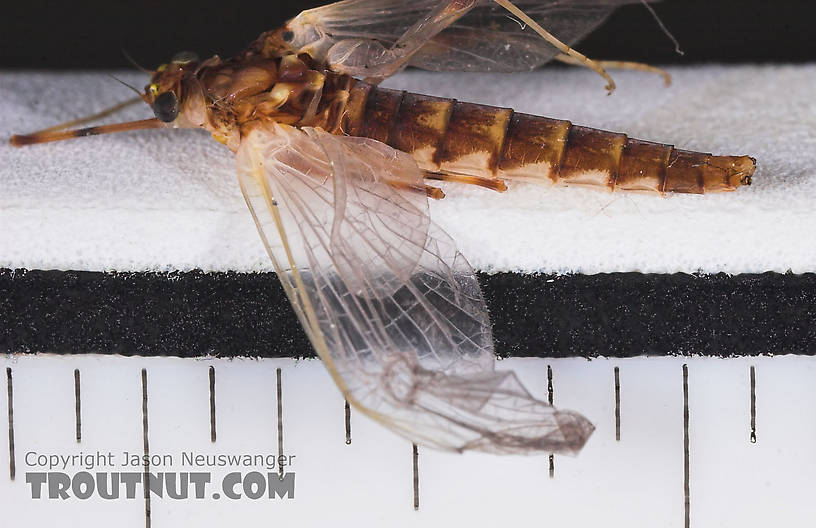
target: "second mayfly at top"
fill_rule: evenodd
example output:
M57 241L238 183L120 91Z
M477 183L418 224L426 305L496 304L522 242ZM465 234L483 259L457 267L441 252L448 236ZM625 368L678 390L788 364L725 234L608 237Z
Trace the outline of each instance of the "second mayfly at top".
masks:
M625 61L599 61L591 59L571 47L600 25L617 6L640 2L653 14L668 36L673 39L645 0L478 0L346 0L302 12L279 29L262 34L252 47L265 57L304 53L331 71L356 76L374 85L407 66L436 71L509 72L532 70L552 60L587 67L599 73L606 81L610 94L616 87L606 70L612 68L632 69L659 73L669 85L670 77L665 71L644 64Z

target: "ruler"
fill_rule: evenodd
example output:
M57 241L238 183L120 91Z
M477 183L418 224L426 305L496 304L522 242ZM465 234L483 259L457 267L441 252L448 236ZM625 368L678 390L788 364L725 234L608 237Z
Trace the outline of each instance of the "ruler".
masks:
M226 523L295 523L299 526L355 526L386 522L390 526L487 525L548 522L561 526L751 526L774 523L804 524L816 516L816 506L810 498L816 424L806 413L816 400L816 359L791 356L728 359L676 357L616 359L511 359L499 361L497 369L513 369L538 397L581 412L598 427L579 456L495 456L478 453L445 453L417 447L347 407L319 360L146 358L142 357L9 355L0 359L5 379L0 405L9 411L9 443L0 455L0 510L4 526L30 525L99 526L113 522L125 527L222 526ZM102 473L109 485L113 474L145 472L173 476L176 495L180 495L182 474L207 473L209 481L202 499L188 480L188 498L174 498L166 491L145 498L141 487L129 498L122 483L118 499L101 498L98 488L88 495L82 473ZM49 497L51 481L42 481L42 474L57 473L56 485L70 478L68 498ZM232 465L241 456L253 456L252 463ZM55 467L48 467L54 456L62 456Z

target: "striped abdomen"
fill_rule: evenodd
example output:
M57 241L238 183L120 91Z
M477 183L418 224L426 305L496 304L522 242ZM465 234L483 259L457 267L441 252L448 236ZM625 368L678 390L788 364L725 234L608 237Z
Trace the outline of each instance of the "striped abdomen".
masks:
M517 113L510 109L486 106L374 87L358 82L351 89L341 126L343 133L376 139L414 156L421 168L427 172L562 184L577 184L605 187L611 190L699 193L728 191L750 184L756 161L746 156L720 156L674 149L672 146L630 139L626 135L577 126L565 121Z

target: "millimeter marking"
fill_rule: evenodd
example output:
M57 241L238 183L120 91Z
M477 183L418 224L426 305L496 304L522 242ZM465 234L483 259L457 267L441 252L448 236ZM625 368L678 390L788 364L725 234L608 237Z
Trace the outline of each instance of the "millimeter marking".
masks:
M80 373L79 369L74 369L74 385L75 407L75 435L77 444L81 442L81 389L80 391L81 384Z
M150 475L149 451L148 430L148 401L147 378L147 370L143 368L141 372L142 394L142 417L143 439L143 481L145 508L145 527L150 528L151 524L151 514L150 491L149 481Z
M419 484L418 461L418 447L416 444L412 444L412 456L413 478L413 504L414 510L419 510Z
M346 445L350 445L352 440L351 439L351 411L349 402L346 399L344 403L345 423L345 441Z
M751 365L750 368L750 438L750 443L756 443L756 381L755 366Z
M684 528L690 528L690 480L689 433L689 408L688 401L689 397L688 388L688 368L687 364L683 364L682 368L683 382L683 423L684 445Z
M283 454L283 432L282 409L282 391L281 368L276 368L277 400L277 422L278 444L278 450L279 460L282 460ZM284 472L282 465L279 465L279 478L283 479Z
M614 370L614 385L615 407L615 433L616 441L620 441L621 414L620 409L620 375L619 367L615 365Z
M552 369L550 365L547 366L547 377L548 403L553 406L554 396L552 377ZM551 453L549 456L549 477L554 479L554 454Z
M8 415L9 466L9 472L11 481L15 479L16 471L14 440L13 409L13 388L12 369L8 366L6 370L7 378L7 393Z
M209 396L210 418L210 437L211 443L215 443L217 438L216 425L216 398L215 375L215 370L214 366L209 366Z

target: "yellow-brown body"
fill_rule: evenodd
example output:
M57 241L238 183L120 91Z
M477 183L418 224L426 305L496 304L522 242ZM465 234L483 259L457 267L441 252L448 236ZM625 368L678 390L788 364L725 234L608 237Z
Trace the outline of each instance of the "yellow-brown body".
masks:
M728 191L751 182L755 161L747 156L718 156L675 149L671 146L632 139L623 134L576 126L567 121L517 113L510 109L479 105L379 88L357 82L351 89L341 128L332 132L373 138L413 155L422 169L431 173L457 174L506 180L524 180L552 184L575 184L605 187L613 190L696 193Z
M676 149L672 146L633 139L621 134L573 125L569 122L514 112L507 108L493 107L381 88L325 70L308 56L268 57L251 47L238 57L224 61L216 56L201 63L172 63L161 67L154 75L143 99L154 107L159 94L172 93L177 103L177 116L171 126L204 128L235 151L251 129L271 121L296 126L319 127L331 133L373 138L412 155L428 178L455 180L504 191L504 181L519 180L550 184L587 185L611 190L692 193L730 191L750 183L757 162L748 156L719 156ZM137 128L154 128L164 125L155 119L133 123L11 137L12 145L21 145Z
M318 126L332 133L372 138L412 155L422 170L431 177L460 179L501 180L519 180L550 184L595 186L611 190L692 193L731 191L742 185L750 185L756 161L748 156L721 156L675 149L673 146L632 139L623 134L577 126L567 121L516 113L512 109L487 106L381 88L341 75L317 71L306 66L307 58L290 58L278 74L285 79L305 77L306 73L290 73L291 67L309 73L312 89L304 90L302 82L287 102L279 106L267 117L298 126ZM244 110L244 124L260 117L257 112L248 115Z

